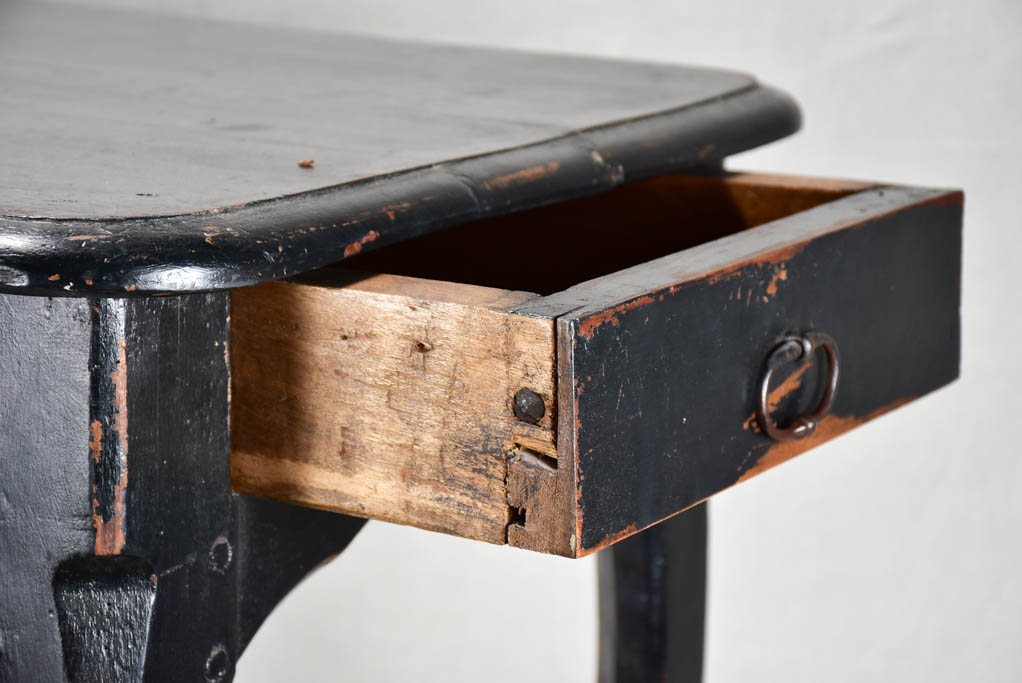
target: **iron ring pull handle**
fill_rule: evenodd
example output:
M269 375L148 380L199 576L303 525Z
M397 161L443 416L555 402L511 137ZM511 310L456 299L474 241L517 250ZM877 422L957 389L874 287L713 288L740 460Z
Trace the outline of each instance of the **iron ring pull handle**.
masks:
M768 436L777 441L789 441L803 439L814 433L821 419L830 409L838 387L840 358L836 342L828 335L818 332L809 332L799 337L788 337L774 347L768 356L758 385L757 419L761 428ZM803 359L809 360L811 354L817 349L824 349L827 358L828 368L825 392L819 404L814 412L794 418L788 426L781 428L769 415L768 399L772 375L776 369L786 364Z

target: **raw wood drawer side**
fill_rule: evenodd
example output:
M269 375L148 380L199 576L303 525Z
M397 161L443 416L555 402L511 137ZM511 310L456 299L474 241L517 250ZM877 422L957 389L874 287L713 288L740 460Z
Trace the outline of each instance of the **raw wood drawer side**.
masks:
M534 294L376 274L342 287L272 282L232 294L232 482L240 492L425 528L495 543L506 543L506 529L514 511L506 500L507 461L518 442L543 458L556 456L553 432L554 360L554 321L508 313ZM547 409L537 425L514 419L512 398L524 386L543 396Z

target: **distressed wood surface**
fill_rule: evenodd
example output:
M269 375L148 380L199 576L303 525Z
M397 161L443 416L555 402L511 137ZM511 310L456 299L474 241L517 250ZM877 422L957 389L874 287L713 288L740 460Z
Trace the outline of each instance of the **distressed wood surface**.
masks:
M90 312L87 300L34 298L0 295L0 363L4 369L4 380L0 387L0 630L0 681L38 680L62 681L64 662L52 584L55 571L64 558L93 554L95 539L91 506L89 416Z
M600 192L645 177L708 164L795 132L801 115L791 99L743 74L700 68L400 42L378 38L164 16L121 9L67 6L17 0L0 4L0 142L6 161L0 168L0 235L12 248L0 256L0 291L132 295L239 287L311 270L358 253L472 220Z
M308 571L344 548L363 523L359 519L242 495L231 492L228 433L228 295L224 294L101 300L0 295L0 359L7 370L0 403L0 632L0 681L230 681L240 654L270 610Z
M104 681L143 681L152 610L157 590L157 579L150 565L139 557L95 555L69 558L56 569L53 578L53 593L64 656L64 672L69 682Z
M867 190L684 252L641 265L524 305L520 310L557 314L559 347L559 461L575 463L574 469L557 472L559 490L571 490L575 496L532 500L532 507L556 504L561 553L583 555L603 548L955 379L959 372L961 215L960 192L889 187ZM761 433L754 415L757 384L766 355L784 336L814 330L831 334L841 350L842 380L831 410L810 438L778 444ZM822 390L822 361L784 369L773 390L774 417L781 422L812 412Z
M232 481L238 491L505 544L511 511L505 488L507 460L515 450L516 439L526 447L556 453L552 430L554 384L553 321L510 314L507 309L535 295L383 275L354 280L348 275L343 287L295 283L271 283L233 293L232 330L233 372ZM549 407L537 426L517 422L512 414L511 397L523 386L538 392Z
M954 379L958 362L961 195L957 192L756 174L657 178L593 198L464 226L350 261L367 270L392 268L396 275L370 277L327 269L308 281L332 282L347 289L284 283L236 292L235 421L234 482L241 490L568 556L584 555L607 546ZM841 348L843 378L832 410L811 439L778 445L760 432L754 416L756 385L768 351L785 335L813 330L830 333ZM542 387L549 408L539 429L509 418L508 400L520 383L492 365L494 348L505 365L538 339L558 375ZM822 362L782 368L770 393L770 409L780 422L812 410L821 387ZM501 333L511 320L544 330L531 342L516 331L517 353ZM454 367L475 385L476 394L447 391ZM417 279L444 271L461 285ZM435 332L445 352L468 356L440 356L426 332ZM458 257L451 244L465 246L480 258ZM472 449L500 455L491 460L477 458ZM512 293L531 288L545 296Z

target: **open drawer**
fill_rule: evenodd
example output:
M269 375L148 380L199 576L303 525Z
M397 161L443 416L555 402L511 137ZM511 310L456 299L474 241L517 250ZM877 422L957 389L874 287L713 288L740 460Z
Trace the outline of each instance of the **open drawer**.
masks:
M962 196L959 192L755 174L658 177L587 198L463 225L351 259L295 280L261 285L232 293L232 480L242 492L567 556L585 556L956 378L958 371ZM837 348L801 346L791 339L828 340Z

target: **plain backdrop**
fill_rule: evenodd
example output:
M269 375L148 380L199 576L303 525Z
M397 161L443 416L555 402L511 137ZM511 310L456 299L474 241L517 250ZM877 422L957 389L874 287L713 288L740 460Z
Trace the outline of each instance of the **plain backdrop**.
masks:
M430 40L718 66L746 71L793 94L804 106L805 128L795 137L731 159L729 167L961 187L966 190L962 380L712 500L706 680L712 683L760 681L949 681L1022 681L1022 481L1019 275L1022 271L1022 125L1022 1L861 0L843 6L818 0L685 2L585 0L429 0L78 0L207 17ZM282 603L256 637L237 668L239 683L271 681L593 681L595 676L595 561L567 561L372 521L341 557L309 578Z

